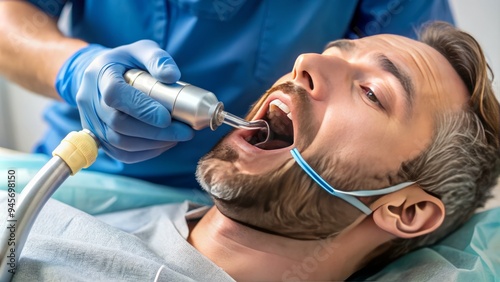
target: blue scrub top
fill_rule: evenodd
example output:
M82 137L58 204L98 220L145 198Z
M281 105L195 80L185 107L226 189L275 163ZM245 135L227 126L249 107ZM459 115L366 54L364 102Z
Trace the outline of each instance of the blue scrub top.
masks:
M173 57L182 72L182 80L213 92L224 104L227 111L243 117L251 105L280 77L291 70L298 55L302 53L322 52L328 42L340 38L354 38L381 33L394 33L416 38L415 29L428 20L453 21L447 0L408 0L372 1L338 0L159 0L92 0L56 1L32 0L31 2L49 14L58 17L65 3L70 5L68 35L111 48L143 39L154 40ZM101 151L97 160L89 169L108 173L119 174L177 187L198 187L194 174L198 160L205 154L231 129L223 124L216 132L209 129L197 131L193 140L179 144L158 157L137 164L125 164L111 158ZM35 150L49 155L68 132L81 130L78 109L61 102L54 102L46 111L44 116L50 128Z

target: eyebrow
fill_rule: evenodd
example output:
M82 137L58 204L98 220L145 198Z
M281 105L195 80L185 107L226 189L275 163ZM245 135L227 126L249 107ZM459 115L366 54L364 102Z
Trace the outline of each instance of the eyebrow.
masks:
M414 94L414 89L412 80L408 74L399 68L385 55L380 53L375 55L379 66L386 72L391 73L399 81L403 88L405 93L405 108L407 113L411 113L413 104Z
M375 55L375 57L378 65L382 70L391 74L397 79L402 86L405 92L404 98L405 102L405 110L407 113L411 113L413 104L414 94L414 88L412 80L410 76L405 72L398 67L384 54L379 53ZM335 47L343 51L349 52L353 51L356 47L354 43L350 40L344 39L340 39L331 42L327 45L325 49Z

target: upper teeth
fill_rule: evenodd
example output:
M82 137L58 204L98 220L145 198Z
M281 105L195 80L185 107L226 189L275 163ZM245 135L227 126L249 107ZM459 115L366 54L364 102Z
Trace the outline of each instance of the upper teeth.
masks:
M285 113L290 120L292 120L292 114L290 111L289 107L281 101L277 99L272 101L271 101L269 105L269 109L271 110L271 106L273 105L278 107L279 109Z

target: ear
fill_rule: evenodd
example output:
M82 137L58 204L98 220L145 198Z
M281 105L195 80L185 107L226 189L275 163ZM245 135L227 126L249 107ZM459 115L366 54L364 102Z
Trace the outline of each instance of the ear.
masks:
M392 194L386 195L385 203L379 206L373 213L373 219L378 227L400 238L411 238L426 234L431 232L438 228L443 222L445 215L445 208L443 203L437 198L427 193L420 188L414 186L399 191Z

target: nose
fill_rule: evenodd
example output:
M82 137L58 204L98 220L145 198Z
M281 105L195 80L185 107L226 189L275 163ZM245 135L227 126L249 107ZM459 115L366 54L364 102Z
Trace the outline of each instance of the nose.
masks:
M324 100L333 90L333 86L339 81L348 81L346 76L349 70L348 63L341 58L312 53L310 54L302 54L296 59L292 74L292 78L294 83L306 89L313 99L318 100Z

